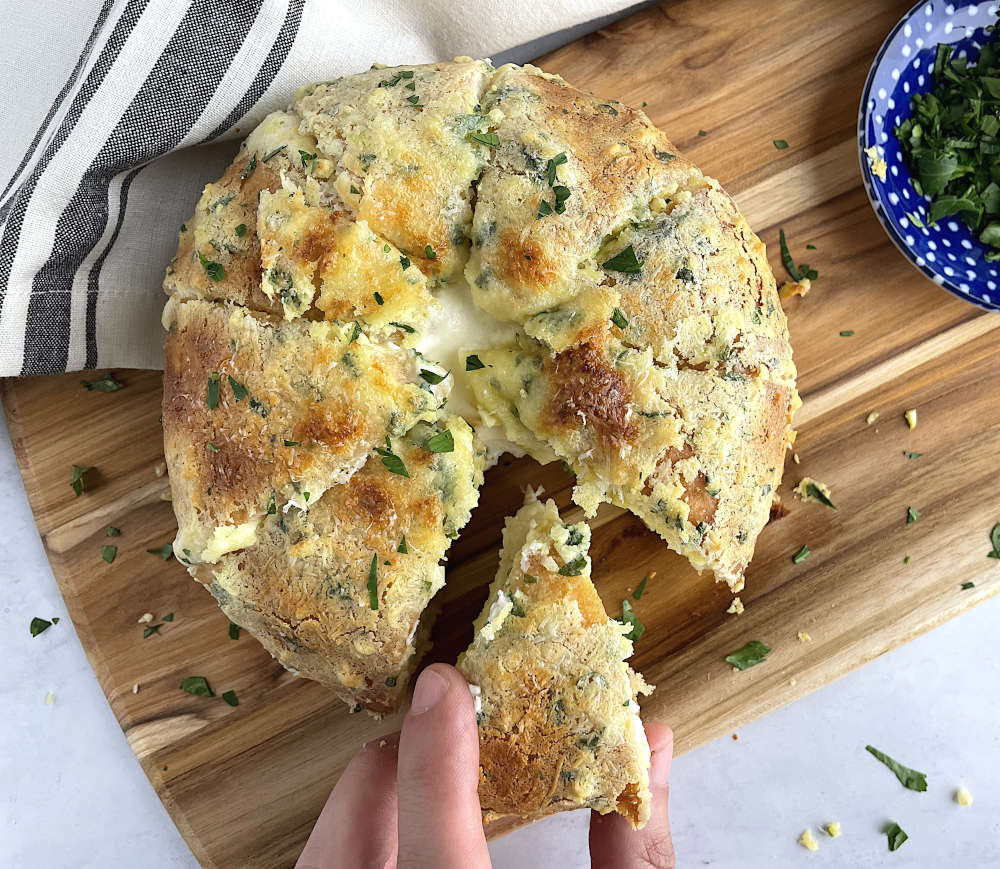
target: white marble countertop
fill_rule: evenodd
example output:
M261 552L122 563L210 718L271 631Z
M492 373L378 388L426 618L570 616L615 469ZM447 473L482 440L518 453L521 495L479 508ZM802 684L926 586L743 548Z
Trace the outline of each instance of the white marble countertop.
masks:
M1000 657L996 653L1000 598L995 598L898 650L740 731L738 742L726 737L676 759L671 778L671 816L680 867L709 865L723 869L796 866L997 867L1000 863ZM4 503L5 533L0 548L0 571L7 593L0 611L0 659L5 660L7 677L0 684L0 705L5 711L0 728L0 867L110 869L140 865L149 869L196 869L197 864L134 758L89 667L56 586L29 509L4 425L0 416L0 503ZM524 869L536 866L587 867L586 812L552 817L491 843L495 869ZM928 774L928 793L909 792L863 750L868 742ZM911 837L899 852L888 853L882 829L889 820L896 820ZM29 636L28 623L33 616L63 619L36 639ZM806 826L813 826L821 849L810 855L795 842ZM833 841L814 828L832 819L843 823L843 836ZM962 784L976 797L972 807L959 808L952 794Z

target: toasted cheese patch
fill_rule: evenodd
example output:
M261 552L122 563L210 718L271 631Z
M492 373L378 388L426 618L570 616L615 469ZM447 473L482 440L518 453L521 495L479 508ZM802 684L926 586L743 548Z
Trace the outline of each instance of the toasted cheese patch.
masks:
M619 811L637 828L649 819L649 750L638 714L637 696L653 690L624 662L632 650L627 627L608 617L590 579L589 529L585 524L563 525L554 502L541 503L530 492L522 509L506 522L499 570L477 624L473 642L459 659L458 668L477 691L480 748L480 800L486 819L505 815L536 816L587 806L602 813Z
M165 343L163 418L166 453L179 532L173 549L188 562L210 561L227 551L248 545L250 536L244 524L262 519L276 499L304 507L317 500L330 485L347 480L364 462L371 445L406 433L419 419L433 419L440 400L430 386L419 378L415 353L401 348L374 344L353 324L269 320L237 307L201 301L188 301L169 305L169 330Z
M377 714L395 709L419 655L428 625L421 626L421 616L431 598L445 583L441 561L452 539L468 521L482 483L483 452L470 427L458 417L442 414L431 423L421 422L391 444L410 476L404 477L389 470L375 452L347 482L333 486L307 508L281 502L261 525L256 547L223 556L215 566L199 565L193 573L209 587L230 619L250 631L284 666L329 687L350 704L359 703ZM430 452L426 442L447 429L455 443L452 452Z

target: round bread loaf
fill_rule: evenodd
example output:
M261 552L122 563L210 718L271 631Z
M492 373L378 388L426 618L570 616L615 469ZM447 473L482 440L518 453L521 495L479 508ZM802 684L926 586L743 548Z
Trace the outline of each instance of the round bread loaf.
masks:
M179 528L174 552L215 594L224 610L287 665L376 712L392 709L416 660L420 614L444 579L440 561L477 501L483 468L504 451L564 461L576 476L574 499L590 516L603 501L629 509L690 562L738 590L778 485L798 398L786 323L763 247L722 187L684 159L641 111L588 95L537 69L461 58L449 63L373 70L300 89L288 110L271 114L250 134L220 181L207 185L168 270L163 418L167 458Z

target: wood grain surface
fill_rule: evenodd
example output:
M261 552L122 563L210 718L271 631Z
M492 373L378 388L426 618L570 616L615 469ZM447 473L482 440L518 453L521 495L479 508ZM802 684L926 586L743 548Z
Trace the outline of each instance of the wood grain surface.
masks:
M584 38L539 61L574 84L645 109L687 155L731 190L768 246L778 275L777 232L785 229L794 255L820 271L810 295L786 303L804 403L798 419L797 465L789 459L783 489L789 514L765 528L747 578L743 615L726 615L731 595L691 569L636 519L608 508L594 521L594 580L611 615L645 575L655 573L635 610L647 627L632 662L658 689L644 704L644 714L672 724L679 752L692 749L825 683L1000 591L1000 563L987 558L989 529L1000 517L995 481L999 451L1000 318L962 303L927 281L900 256L877 224L861 187L854 136L860 88L879 43L910 2L760 3L727 1L663 3ZM125 388L110 395L85 391L78 375L5 381L2 398L28 495L58 583L101 686L142 767L204 867L291 867L336 777L362 742L398 727L398 720L352 715L326 689L284 672L248 634L233 642L214 600L176 564L146 552L172 539L176 526L157 464L162 461L158 372L121 371ZM489 473L481 504L452 553L430 660L452 661L466 643L494 572L502 518L518 506L524 484L542 484L573 519L568 478L558 467L507 460ZM837 511L791 498L790 489L807 473L830 485ZM764 665L735 673L722 658L753 638L773 648ZM233 688L240 698L238 708L179 691L183 676L205 675L217 693ZM88 493L75 498L68 483L71 463L96 466ZM145 613L175 618L145 641L138 619ZM101 545L119 545L113 565L101 561ZM901 416L917 407L919 426L910 432ZM791 557L805 543L812 555L799 565ZM104 537L108 524L122 528L113 542ZM921 511L919 521L906 524L909 506ZM774 149L774 138L788 140L788 150Z

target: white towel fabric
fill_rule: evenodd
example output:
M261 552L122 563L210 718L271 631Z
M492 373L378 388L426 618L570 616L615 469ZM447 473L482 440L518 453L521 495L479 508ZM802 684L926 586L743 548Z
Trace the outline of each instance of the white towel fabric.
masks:
M393 64L430 62L460 55L484 57L623 9L630 0L488 0L460 3L437 0L60 0L57 14L31 20L36 33L23 33L27 18L19 3L2 3L6 37L50 45L37 27L91 29L81 56L0 197L0 376L50 373L91 368L161 368L162 273L176 246L176 228L190 215L205 183L219 176L235 151L234 143L211 148L208 143L245 136L264 115L287 104L298 85L367 69L374 62ZM38 110L29 69L23 69L21 90L6 95L7 112ZM51 40L54 51L65 40Z

